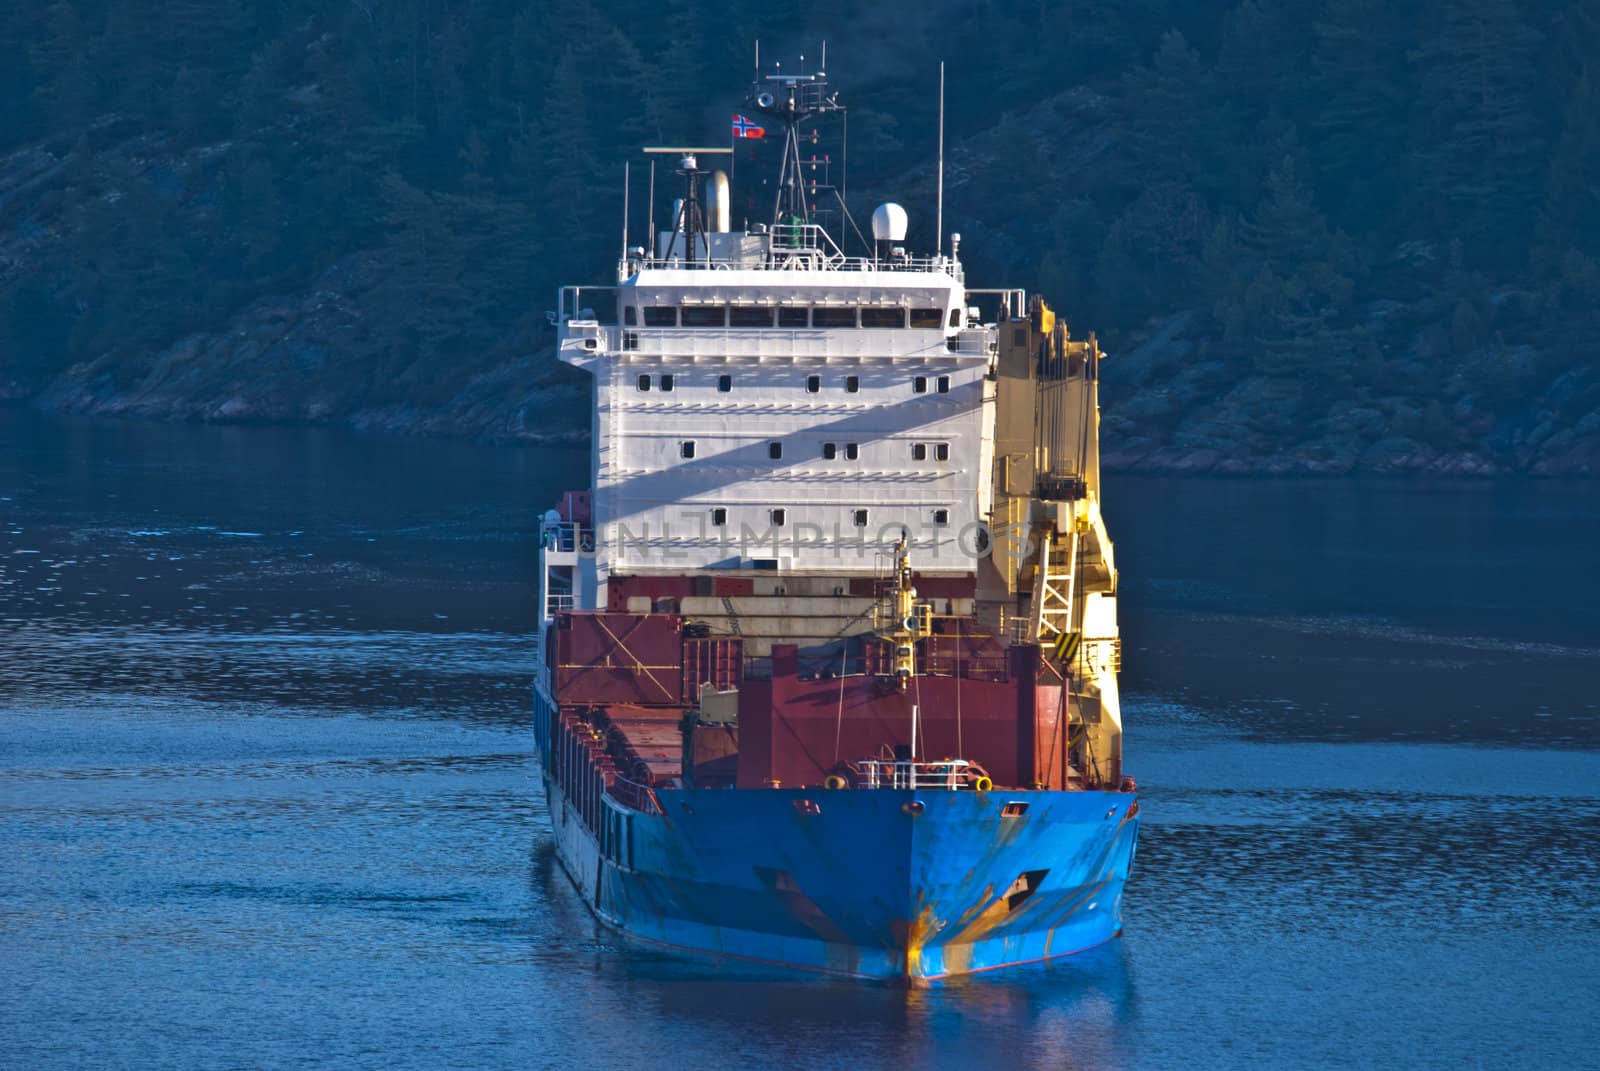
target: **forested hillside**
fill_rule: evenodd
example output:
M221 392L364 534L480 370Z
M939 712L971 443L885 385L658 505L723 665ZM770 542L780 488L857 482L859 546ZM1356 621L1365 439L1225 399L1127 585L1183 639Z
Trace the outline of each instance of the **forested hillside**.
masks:
M1600 0L1079 0L886 6L669 0L662 5L496 0L19 0L0 9L0 397L61 409L187 419L308 420L514 439L584 428L582 384L554 362L544 316L559 282L604 281L618 246L622 163L648 142L723 141L750 74L752 41L787 65L827 41L831 77L849 107L850 206L859 219L886 196L912 209L912 245L931 246L937 60L949 65L947 228L963 232L969 282L1037 289L1108 344L1106 455L1118 465L1239 471L1600 471Z

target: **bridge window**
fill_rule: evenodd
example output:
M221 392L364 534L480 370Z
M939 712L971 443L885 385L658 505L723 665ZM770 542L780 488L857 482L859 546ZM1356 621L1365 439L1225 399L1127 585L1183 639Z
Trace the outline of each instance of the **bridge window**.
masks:
M696 445L694 441L693 440L680 442L680 456L685 459L691 459L695 457Z
M826 306L814 308L812 318L814 326L820 328L845 327L855 327L857 323L857 310L853 307Z
M947 375L938 376L937 383L937 389L939 393L948 393L950 390L950 377Z
M898 307L865 307L860 310L861 320L861 326L865 328L903 328L905 324L905 310Z
M858 376L851 375L846 377L845 382L845 389L847 393L859 393L860 385Z
M853 512L853 523L855 527L865 528L868 524L868 510L864 509L858 509Z
M644 324L648 327L672 327L677 326L677 307L647 306L643 310Z
M714 526L725 526L727 521L727 509L719 507L711 509L711 521Z
M948 324L952 328L959 328L962 326L961 317L961 308L955 308L950 310Z
M750 328L770 328L773 323L773 311L771 307L755 306L732 306L729 311L729 325L733 327Z
M732 376L724 374L718 377L717 386L718 392L725 393L731 392L732 384Z
M637 322L637 310L633 305L624 306L624 326L636 326Z
M639 375L637 379L637 389L642 392L648 392L651 388L651 377L648 375Z
M811 375L806 378L805 385L806 392L813 394L819 393L820 389L820 375Z
M804 328L809 326L809 309L805 307L798 307L780 306L777 311L778 327L797 328Z
M913 389L914 393L925 393L927 390L927 377L923 376L918 376L913 378Z
M781 459L782 455L782 443L777 441L769 442L768 450L770 459Z
M826 460L834 460L837 456L837 444L832 442L822 443L822 457Z
M682 325L686 327L698 327L725 326L726 320L726 309L721 306L685 306L682 310Z
M660 377L660 389L665 392L670 392L674 390L674 376L670 374L665 374Z
M944 319L943 310L936 308L913 308L909 310L910 320L910 327L915 328L940 328Z

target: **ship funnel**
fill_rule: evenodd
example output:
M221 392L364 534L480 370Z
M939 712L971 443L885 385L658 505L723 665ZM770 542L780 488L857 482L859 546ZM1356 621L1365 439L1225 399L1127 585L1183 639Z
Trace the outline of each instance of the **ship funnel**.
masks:
M903 242L906 236L908 221L907 213L900 205L893 203L880 204L873 212L871 222L874 240L878 242Z
M714 170L711 175L707 196L707 212L710 222L709 230L718 233L725 233L731 230L731 195L728 175L723 170Z

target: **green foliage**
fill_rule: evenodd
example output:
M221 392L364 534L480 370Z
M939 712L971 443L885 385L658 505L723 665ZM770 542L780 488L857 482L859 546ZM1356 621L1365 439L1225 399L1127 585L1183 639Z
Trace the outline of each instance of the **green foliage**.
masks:
M721 141L742 96L752 40L787 67L825 40L849 118L851 208L857 218L890 196L913 205L913 235L931 239L931 164L937 59L950 61L948 228L966 231L971 276L1005 269L995 284L1042 286L1082 325L1109 335L1171 309L1205 309L1234 367L1335 390L1383 367L1360 309L1404 282L1449 338L1451 356L1487 351L1509 314L1487 296L1509 286L1552 308L1580 310L1600 305L1600 13L1573 0L1307 0L1062 0L1011 6L990 0L875 13L837 1L756 5L726 0L630 7L602 0L367 0L331 5L311 0L36 0L0 8L0 160L33 146L55 158L47 178L0 170L0 249L0 325L7 374L42 383L70 362L161 347L262 297L304 291L322 271L356 253L381 255L385 368L370 370L375 388L399 395L429 367L460 363L515 336L557 283L602 280L615 253L622 165L643 143ZM735 191L737 214L759 219L769 198L754 184ZM634 234L644 220L642 168L634 167ZM658 175L658 200L672 197L674 178ZM1396 269L1402 245L1422 251Z

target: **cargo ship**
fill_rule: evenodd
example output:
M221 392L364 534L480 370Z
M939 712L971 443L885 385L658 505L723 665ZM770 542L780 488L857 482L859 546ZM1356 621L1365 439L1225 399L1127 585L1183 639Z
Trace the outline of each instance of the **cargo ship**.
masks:
M1098 451L1098 346L1025 290L969 287L953 233L932 254L906 249L907 213L881 204L849 253L826 222L814 133L840 106L823 73L759 77L736 124L766 134L780 156L768 220L732 226L728 175L708 165L728 149L649 148L677 174L670 218L656 227L653 165L648 246L623 244L615 285L563 287L553 314L560 359L593 375L591 486L570 491L542 518L534 723L558 860L596 916L633 938L674 949L909 985L1070 954L1116 939L1139 827L1136 784L1123 773L1116 568L1101 509ZM842 196L833 215L851 224Z

